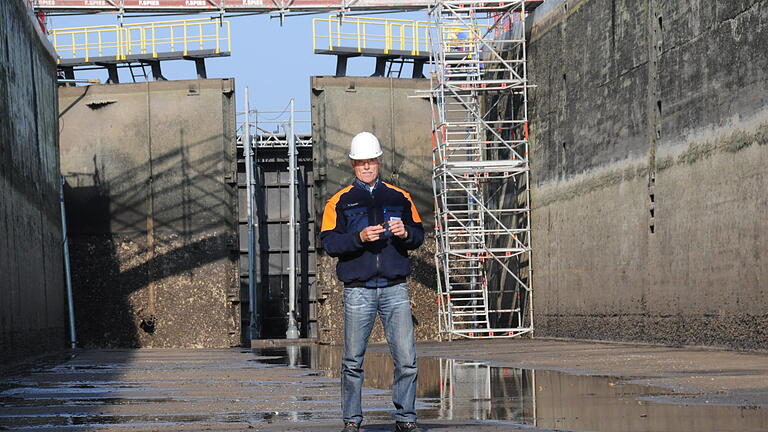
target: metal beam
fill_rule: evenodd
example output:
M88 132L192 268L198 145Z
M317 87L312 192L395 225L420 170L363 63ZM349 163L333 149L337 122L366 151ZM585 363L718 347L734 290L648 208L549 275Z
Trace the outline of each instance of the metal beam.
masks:
M389 9L412 10L426 9L435 2L431 0L359 0L355 2L346 1L300 0L291 1L269 0L218 0L214 3L203 0L96 0L33 0L33 4L36 11L48 13L66 12L73 13L113 12L118 13L142 13L153 12L196 13L204 12L213 13L255 13L313 11L344 10L384 10Z

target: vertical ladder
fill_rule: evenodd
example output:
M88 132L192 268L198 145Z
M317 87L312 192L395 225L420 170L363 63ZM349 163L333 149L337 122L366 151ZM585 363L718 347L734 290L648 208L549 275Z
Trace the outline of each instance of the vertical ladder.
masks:
M433 116L433 183L436 213L436 265L438 274L440 331L444 336L473 338L512 337L532 332L530 244L530 209L527 105L527 82L525 44L526 1L443 0L432 12L437 34L433 38L432 61L434 68L432 97L436 107Z
M148 81L145 65L142 61L139 65L135 65L132 63L128 63L129 70L134 83L140 82L136 78L143 77L144 83ZM134 67L140 70L138 73L134 71Z
M398 59L393 59L389 60L387 72L386 76L389 77L400 78L402 71L404 65L407 60L400 58Z

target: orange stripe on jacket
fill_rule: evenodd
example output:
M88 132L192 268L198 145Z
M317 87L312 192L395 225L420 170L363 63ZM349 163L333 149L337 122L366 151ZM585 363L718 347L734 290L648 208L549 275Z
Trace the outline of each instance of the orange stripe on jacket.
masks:
M405 191L405 190L387 183L383 183L387 186L397 191L402 193L411 204L411 209L413 221L417 223L421 223L422 221L414 203L409 193Z
M340 199L341 195L347 192L353 188L352 184L342 189L331 197L327 202L325 208L322 221L321 230L322 231L332 230L336 228L337 215L336 212L336 206Z

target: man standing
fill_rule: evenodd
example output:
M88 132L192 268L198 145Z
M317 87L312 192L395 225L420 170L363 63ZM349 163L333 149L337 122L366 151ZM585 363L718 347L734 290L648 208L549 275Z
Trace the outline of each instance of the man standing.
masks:
M331 197L325 206L320 237L325 250L331 257L338 257L337 276L344 284L344 352L341 377L343 419L345 426L342 432L358 432L362 421L361 392L364 379L363 360L376 315L380 315L394 364L392 396L395 408L396 432L423 432L417 427L415 405L417 372L414 331L406 280L411 271L407 251L418 248L423 243L424 235L420 217L408 192L379 180L380 157L382 153L378 139L370 132L361 132L353 138L349 155L355 176L353 184L344 188Z

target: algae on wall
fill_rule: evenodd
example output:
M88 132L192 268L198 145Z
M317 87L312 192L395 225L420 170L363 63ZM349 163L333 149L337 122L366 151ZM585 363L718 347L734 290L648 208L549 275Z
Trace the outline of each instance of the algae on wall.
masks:
M768 224L763 216L768 209L768 179L764 174L768 153L765 143L768 130L768 28L766 0L731 3L584 0L579 2L548 2L548 14L533 18L529 48L530 81L538 87L531 94L534 278L537 334L578 338L714 345L751 349L768 347L763 334L768 306L760 281L768 277L766 261Z

